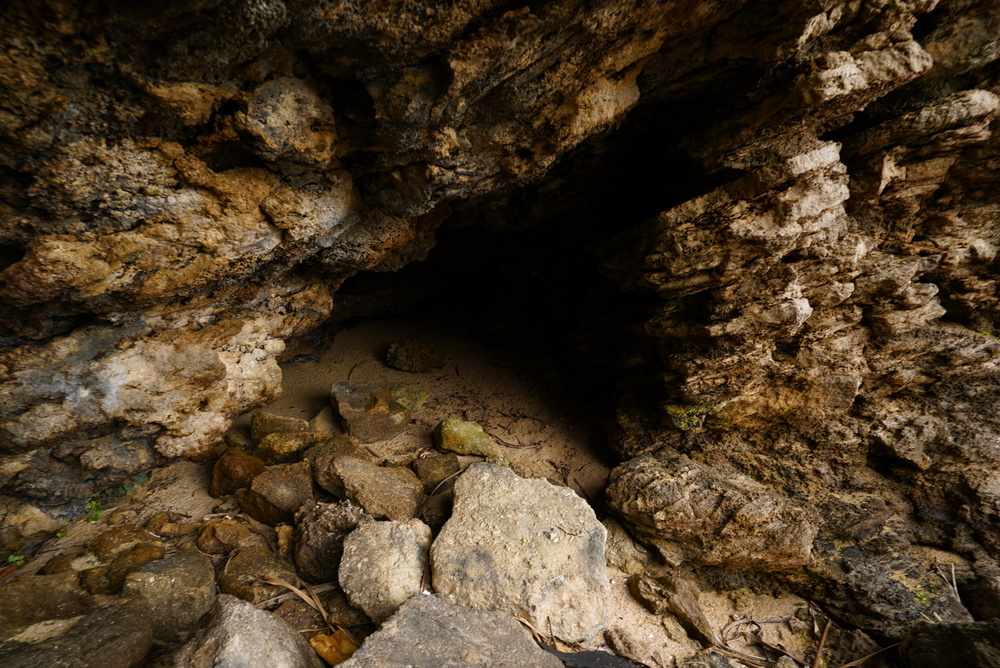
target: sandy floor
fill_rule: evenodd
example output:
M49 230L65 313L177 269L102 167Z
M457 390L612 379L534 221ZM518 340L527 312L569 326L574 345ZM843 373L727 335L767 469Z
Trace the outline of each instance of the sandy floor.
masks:
M370 446L374 453L392 460L392 453L432 451L431 431L444 418L458 418L477 421L502 448L502 455L523 475L546 478L570 486L589 499L599 499L614 461L609 457L598 425L591 423L581 408L553 395L553 373L526 356L491 349L468 336L464 322L442 322L439 318L427 316L370 320L336 335L329 348L314 360L284 365L284 393L281 399L263 409L283 416L309 419L329 404L330 383L347 380L385 385L417 383L429 394L429 400L413 417L410 427L396 438ZM444 368L426 373L408 373L389 368L383 361L389 345L405 337L421 337L437 343L447 352ZM236 424L245 428L246 418Z

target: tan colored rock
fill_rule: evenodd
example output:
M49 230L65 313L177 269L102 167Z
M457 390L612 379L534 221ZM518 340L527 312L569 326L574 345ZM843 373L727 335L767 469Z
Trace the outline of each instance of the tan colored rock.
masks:
M242 488L249 487L255 477L265 471L265 464L261 459L238 449L232 448L223 453L213 466L209 492L212 496L219 497L231 494Z
M268 525L291 524L295 513L302 505L313 498L313 485L311 465L307 462L271 466L263 473L255 477L249 489L242 492L238 497L241 509L256 520Z
M377 519L406 520L415 516L424 498L423 486L419 479L410 469L402 467L381 467L370 461L351 456L344 456L333 459L330 468L331 477L338 481L336 488L342 490L339 494L363 508L368 514Z
M724 473L666 449L629 461L613 469L607 491L610 505L646 540L656 546L668 563L677 565L683 562L725 567L734 570L776 570L808 564L820 519L814 511L747 477L733 473Z

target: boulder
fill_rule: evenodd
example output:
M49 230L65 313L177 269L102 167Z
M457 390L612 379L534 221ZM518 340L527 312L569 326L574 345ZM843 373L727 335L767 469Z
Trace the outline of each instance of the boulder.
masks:
M197 631L192 637L174 656L175 668L201 668L267 666L286 668L323 668L323 664L297 630L275 615L258 609L249 603L229 595L223 594L217 597L206 626Z
M339 581L351 604L361 609L377 623L381 623L393 614L403 602L420 592L431 541L431 529L416 518L404 521L363 522L345 539L339 573Z
M525 628L506 613L472 610L453 603L442 597L431 595L419 595L410 598L380 630L368 637L351 659L339 665L343 668L441 668L447 666L461 666L465 668L562 668L562 662L539 647Z
M74 668L127 668L144 665L154 639L150 605L143 597L108 599L104 605L82 615L53 622L40 622L27 627L9 628L0 636L0 664L6 668L46 668L58 666L70 666Z
M674 565L684 561L736 570L756 570L769 571L802 566L808 563L819 524L815 511L744 475L722 471L665 448L654 453L642 455L620 465L612 471L607 491L609 503L644 540L656 546L666 560Z
M126 577L122 593L127 596L144 596L151 605L151 620L156 638L165 642L172 642L194 627L201 617L209 611L216 595L215 571L211 558L192 550L173 554L135 570Z
M585 642L604 629L608 620L609 585L604 554L606 530L587 503L568 488L554 486L546 480L521 478L505 467L484 463L471 465L455 484L455 509L431 547L431 560L435 592L454 602L478 610L498 610L526 620L536 628L548 630L566 642Z

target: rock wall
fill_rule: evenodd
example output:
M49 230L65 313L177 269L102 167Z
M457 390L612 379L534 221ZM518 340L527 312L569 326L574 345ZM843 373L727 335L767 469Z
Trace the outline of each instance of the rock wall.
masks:
M188 0L159 4L10 0L0 13L0 297L0 491L41 505L67 503L170 456L197 456L219 439L233 417L276 396L284 341L313 329L343 306L337 289L358 272L392 272L427 257L441 229L468 225L510 230L578 219L596 265L626 295L629 313L595 314L590 328L614 330L619 349L594 363L620 378L618 449L624 458L648 455L684 480L684 460L701 472L689 490L672 481L667 498L695 510L690 494L735 475L719 493L728 511L707 524L666 531L633 503L656 464L619 468L612 501L640 532L656 526L664 555L703 565L771 571L829 601L861 599L844 617L888 631L917 617L910 569L921 545L950 550L981 576L1000 552L998 323L1000 7L996 0L823 0L701 0L414 3L395 0ZM767 508L787 508L807 545L773 556L697 546L732 523L766 539ZM875 573L886 581L876 594L863 586ZM941 604L935 611L961 619L962 611Z

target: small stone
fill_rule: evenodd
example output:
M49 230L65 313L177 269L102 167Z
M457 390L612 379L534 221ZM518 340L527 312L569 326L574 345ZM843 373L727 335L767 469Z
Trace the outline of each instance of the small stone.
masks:
M243 432L231 430L225 433L223 440L226 448L237 449L247 451L253 447L250 437Z
M150 602L152 610L152 621L155 637L165 642L173 642L183 633L192 629L203 615L209 611L216 595L215 570L210 558L195 551L187 551L171 555L142 567L127 576L122 593L127 596L143 596Z
M174 512L162 512L154 515L146 524L145 529L151 533L160 536L176 537L190 535L198 533L201 525L197 523L185 522L186 516L180 513Z
M104 532L91 541L88 551L96 556L101 562L109 562L120 553L130 549L143 542L158 544L162 546L161 542L154 536L148 532L131 525L121 525Z
M585 642L607 626L609 586L604 553L606 530L587 503L567 487L558 487L543 479L523 479L506 468L481 462L470 466L456 482L454 511L430 549L435 591L451 601L480 610L500 610L526 619L533 627L550 631L565 642Z
M310 501L303 505L295 515L295 564L303 578L314 583L321 583L336 580L345 537L356 528L359 522L368 517L362 508L348 501L333 504Z
M331 406L325 407L309 421L309 429L313 431L323 433L331 436L340 434L341 432L336 422L336 414Z
M423 373L443 367L446 358L440 346L434 342L425 339L413 337L407 337L397 342L390 344L386 356L386 363L392 368L411 373Z
M351 659L338 665L342 668L389 668L407 666L422 668L445 666L462 666L466 668L562 668L562 662L538 646L526 629L506 613L471 610L434 595L419 595L410 598L380 629L369 637Z
M267 547L266 539L255 533L241 521L225 519L225 520L207 522L202 529L197 542L198 549L210 555L227 555L240 548L253 546L263 548Z
M436 494L426 498L421 507L419 518L431 527L435 533L439 531L450 517L453 511L454 497L454 493L450 492Z
M265 466L261 459L238 449L229 449L218 459L213 467L209 492L211 496L216 497L226 496L235 492L239 489L249 487L256 476L264 472Z
M239 495L240 508L251 517L267 525L275 526L281 523L292 524L295 511L313 497L312 469L308 461L293 464L269 466L266 471L255 478L250 488Z
M305 453L303 461L308 461L312 465L314 478L318 485L332 494L343 497L343 489L342 482L332 469L333 462L340 456L351 456L370 461L374 461L366 449L359 447L356 441L345 435L336 437L332 442L312 448Z
M412 413L416 412L422 408L422 407L430 397L429 393L421 385L414 383L395 385L390 388L390 392L393 399L394 399Z
M275 535L277 542L277 555L282 559L292 561L292 551L294 540L294 527L287 524L280 524L275 527Z
M153 643L153 634L150 605L143 597L110 599L103 605L84 614L58 623L44 622L25 628L17 628L12 635L0 635L0 665L10 668L36 668L64 666L78 668L96 668L113 667L130 668L143 665Z
M251 416L251 441L254 446L258 446L264 437L271 433L309 431L309 425L307 421L297 418L284 417L258 410L253 412Z
M257 604L286 592L285 588L279 586L260 583L260 580L276 577L292 584L297 583L297 577L292 566L279 558L267 549L252 546L241 549L235 553L217 577L219 591L236 596L253 604Z
M63 619L78 616L91 610L95 605L93 597L81 588L77 575L73 570L61 573L49 575L31 575L18 578L0 587L0 626L17 626L28 625L50 619Z
M399 433L409 424L410 412L391 396L390 392L380 386L361 383L339 382L333 384L331 389L332 401L338 412L348 434L356 438L363 443L375 442L389 438Z
M460 455L471 455L485 457L492 457L499 454L498 448L492 438L486 434L478 423L451 418L447 418L437 425L433 433L434 442L440 449L456 453Z
M270 666L286 668L322 668L323 664L298 631L276 616L237 598L223 594L217 598L206 626L196 632L188 642L175 654L174 663L175 668L198 668L258 666Z
M448 492L454 487L454 476L461 470L457 454L447 453L418 459L413 463L417 475L424 485L424 489L427 494Z
M423 487L419 479L410 469L401 467L381 467L371 462L353 457L341 457L334 460L329 472L338 479L343 491L341 495L362 507L368 514L377 519L403 520L413 518L416 514L424 498Z
M309 639L310 645L317 654L331 666L342 663L351 657L358 649L357 642L341 629L339 629L331 635L323 634L318 634Z
M404 601L420 592L431 539L431 529L418 520L412 519L405 521L363 522L345 539L339 574L339 581L351 604L361 609L378 624L389 618Z
M262 439L254 452L265 464L291 463L301 458L303 453L312 447L330 442L332 436L316 431L303 431L301 432L280 432L269 434Z
M641 574L649 567L656 564L656 558L651 551L633 539L624 526L616 519L609 517L602 521L608 532L605 551L608 564L630 575Z

